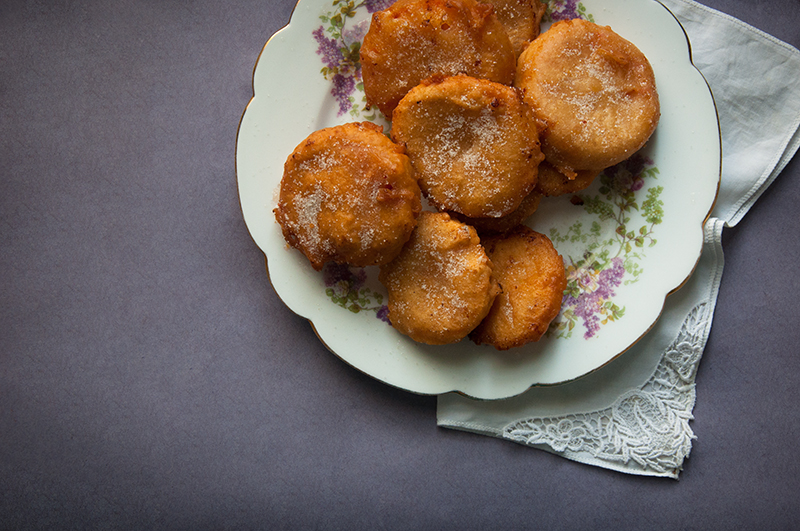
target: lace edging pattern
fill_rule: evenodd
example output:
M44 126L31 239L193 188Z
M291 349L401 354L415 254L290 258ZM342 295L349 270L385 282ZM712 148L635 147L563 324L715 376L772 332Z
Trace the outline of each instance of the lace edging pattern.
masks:
M546 445L556 452L583 462L580 456L586 454L615 468L636 464L643 470L676 477L690 451L695 435L689 426L695 401L695 377L711 323L712 306L704 302L694 307L683 322L679 334L666 350L650 379L639 389L634 389L622 395L608 408L588 413L572 414L562 417L531 418L518 421L505 427L501 436L512 441L527 445Z

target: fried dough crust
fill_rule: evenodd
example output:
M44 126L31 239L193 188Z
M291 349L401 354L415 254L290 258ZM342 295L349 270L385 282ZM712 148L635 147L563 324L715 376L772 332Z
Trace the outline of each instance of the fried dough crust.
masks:
M453 343L465 338L485 317L499 291L499 287L492 273L493 269L474 228L450 218L449 214L424 211L420 215L417 226L408 242L399 256L380 268L379 278L388 291L389 320L398 331L419 342L434 345Z
M535 188L523 199L518 208L509 214L498 218L482 217L484 218L471 218L455 213L451 213L451 216L474 227L480 236L502 234L507 232L526 221L528 217L535 213L541 201L543 194Z
M590 186L594 180L601 172L601 170L578 170L575 174L575 178L570 178L559 171L549 163L544 161L540 165L537 183L535 190L544 196L551 197L569 194L573 194L583 190Z
M556 22L528 46L520 55L514 85L524 90L525 98L545 127L541 135L542 147L548 161L565 174L578 170L600 170L626 159L643 146L656 128L660 115L659 101L652 67L642 52L634 45L607 27L576 19Z
M539 35L541 21L546 9L544 4L539 0L481 0L493 5L497 18L504 26L517 56L519 56L526 46Z
M440 211L451 211L470 217L502 217L514 211L536 184L538 165L544 157L541 153L537 129L532 110L525 104L519 91L505 85L464 75L451 76L433 76L414 88L401 100L393 115L391 135L394 141L404 145L419 178L420 186L428 201Z
M416 220L421 210L421 194L413 168L402 147L395 144L384 135L380 126L363 121L322 129L310 134L288 157L281 182L279 203L274 213L288 244L299 250L307 257L314 269L319 270L329 261L357 266L380 265L393 259L401 250L416 225Z
M516 67L516 55L504 27L494 15L492 6L472 0L400 0L386 9L373 14L370 26L360 49L363 82L368 104L377 106L386 117L391 119L393 109L405 94L424 79L434 74L451 75L461 73L510 85L513 80Z
M496 299L488 315L469 336L476 344L489 344L500 350L506 350L539 340L548 328L550 323L559 313L566 284L566 278L563 260L547 237L525 226L519 226L505 236L495 236L484 240L485 249L494 266L494 271L502 290Z

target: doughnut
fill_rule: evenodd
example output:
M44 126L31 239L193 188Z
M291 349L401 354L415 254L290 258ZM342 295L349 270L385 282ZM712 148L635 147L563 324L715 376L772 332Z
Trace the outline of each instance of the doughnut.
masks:
M326 262L342 263L361 267L386 263L396 257L411 234L421 209L421 194L413 168L402 147L395 144L384 135L380 126L367 122L345 124L315 131L296 147L285 163L281 181L278 205L274 213L287 243L304 254L315 270L321 270Z
M398 257L380 268L379 279L388 291L388 317L394 328L418 342L434 345L454 343L466 337L485 317L499 291L497 282L492 275L493 267L482 246L474 228L450 218L449 214L423 211L410 239Z
M506 350L539 340L547 330L550 323L559 313L566 284L566 278L563 260L547 237L525 226L518 226L506 235L494 236L484 240L486 252L494 266L494 273L503 290L496 298L488 315L469 336L475 343L492 345L499 350Z
M645 144L655 129L661 114L653 70L643 53L631 43L610 29L585 20L575 19L555 23L531 43L520 55L514 85L522 89L526 100L535 110L537 118L545 125L540 140L547 160L566 175L577 170L601 170L628 158Z
M531 40L537 37L540 31L540 24L545 11L545 5L539 0L480 0L485 3L492 4L496 15L500 23L504 26L517 56L521 53Z
M436 73L448 75L462 73L510 85L513 80L516 67L516 55L504 27L494 15L492 6L472 0L400 0L386 9L373 13L369 29L360 48L363 85L368 104L376 106L390 120L393 109L405 94L424 79Z
M421 189L430 204L440 211L451 211L470 217L502 217L514 211L536 184L538 167L542 159L537 128L531 109L524 103L520 92L509 86L464 75L450 76L433 76L412 89L399 103L393 115L391 131L392 140L403 145L418 175Z
M535 190L544 196L551 197L569 194L574 194L587 188L601 172L601 170L579 170L575 173L575 177L571 179L559 171L545 160L539 166L538 178Z

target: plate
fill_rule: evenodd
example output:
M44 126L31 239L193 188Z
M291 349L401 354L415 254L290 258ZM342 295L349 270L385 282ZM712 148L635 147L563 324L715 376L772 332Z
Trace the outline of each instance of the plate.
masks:
M344 122L370 120L388 127L386 120L365 105L356 61L359 43L368 28L370 13L386 6L387 0L346 1L300 0L288 25L268 40L257 61L253 78L254 96L242 115L237 138L236 166L241 207L248 230L266 256L269 277L278 295L291 310L308 319L322 342L345 362L387 384L423 395L456 391L478 399L501 399L519 394L532 386L568 382L600 368L635 344L657 321L666 297L687 281L697 263L703 243L703 227L716 199L721 167L721 145L715 103L705 80L691 62L689 43L677 19L655 0L550 0L547 19L583 17L611 28L643 50L654 68L662 112L660 123L648 145L626 162L605 171L587 190L573 197L548 198L526 224L550 236L566 263L569 283L562 310L541 341L503 352L465 340L448 346L421 345L401 335L386 322L385 292L377 279L377 269L330 266L316 273L299 251L288 248L273 215L284 162L293 149L313 131Z

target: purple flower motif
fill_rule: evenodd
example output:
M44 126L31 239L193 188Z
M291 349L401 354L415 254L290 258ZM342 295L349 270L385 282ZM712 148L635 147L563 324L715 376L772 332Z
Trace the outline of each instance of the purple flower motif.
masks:
M600 315L604 315L604 304L615 296L615 288L621 285L625 272L622 258L617 257L612 259L608 267L598 272L593 270L582 272L578 278L578 282L581 287L581 293L577 298L569 294L565 295L562 304L565 308L572 307L574 315L582 320L585 329L584 338L589 340L600 328Z
M594 337L595 333L599 331L600 327L599 318L595 315L590 315L585 318L584 323L586 330L584 334L584 339L589 339Z
M597 255L612 254L615 258L596 261L587 251L577 263L570 257L572 264L568 269L568 290L562 300L561 320L556 320L553 329L559 333L559 337L570 337L576 324L582 322L585 330L584 339L594 337L602 326L623 317L625 309L614 302L617 292L627 274L633 275L627 282L635 283L641 270L634 263L644 256L643 249L649 241L651 247L657 242L653 237L653 227L661 222L663 215L663 202L657 199L662 187L652 187L647 190L646 198L637 197L645 187L645 180L656 177L658 170L650 158L638 153L628 159L604 171L601 176L600 196L586 198L586 212L598 216L601 222L611 221L613 233L612 239L605 242L600 241L601 228L593 238L592 248ZM644 224L640 226L630 214L635 209L643 214ZM562 242L570 239L569 235L563 236L554 231L556 241ZM581 235L581 224L576 222L569 230ZM616 254L608 247L613 244L619 244ZM630 270L626 271L626 263L633 264ZM585 9L578 3L580 11Z
M585 330L584 337L586 339L593 337L600 327L599 318L596 314L600 309L600 298L593 292L583 292L575 301L574 312L575 316L582 319Z
M550 4L551 11L550 16L551 20L555 21L568 20L580 18L577 7L577 0L552 0Z
M331 92L331 93L339 104L338 117L348 112L351 106L350 96L355 89L356 82L354 76L347 76L340 74L335 74L332 79L333 86Z
M636 154L628 159L604 171L605 175L609 177L609 186L616 192L622 196L631 192L636 192L644 187L644 183L643 174L646 168L653 165L652 161L638 154Z
M388 316L389 312L388 307L389 306L383 305L377 310L376 315L376 317L382 321L386 323L391 325L391 323Z
M369 23L366 19L356 24L350 29L345 30L343 33L342 38L345 44L349 45L356 42L361 42L366 34L369 28Z
M611 267L605 269L598 274L598 282L599 286L595 292L598 296L608 300L616 294L613 288L620 286L625 273L625 269L621 258L617 257L611 260Z
M324 77L332 82L331 93L338 104L337 116L342 116L352 108L351 96L355 90L357 82L361 80L361 70L358 61L354 63L351 54L350 47L345 43L350 39L354 42L359 42L366 30L357 24L351 31L345 33L340 40L327 37L322 26L312 32L314 38L318 45L316 52L320 57L325 66L322 70Z
M324 24L311 32L317 46L316 52L323 64L321 72L325 79L331 83L330 93L338 104L337 117L349 113L354 116L364 115L364 119L373 120L376 116L376 111L371 111L363 93L360 57L360 46L369 29L369 19L356 21L357 10L365 9L370 13L385 9L392 4L395 0L333 0L332 9L319 16ZM362 96L359 101L359 92Z
M358 268L354 273L351 269L352 277L351 275L352 289L355 290L360 290L364 285L366 281L367 277L366 271L362 268Z
M584 294L579 299L579 303L574 312L576 316L582 319L585 330L584 337L586 339L590 339L600 328L598 315L595 315L596 307L596 298L591 294Z
M339 43L334 39L326 37L322 26L312 32L314 38L318 45L316 53L321 57L323 64L332 69L337 68L342 60L342 56Z
M609 173L628 173L635 179L641 179L643 174L648 167L654 166L654 162L649 158L637 153L624 161L609 169Z
M562 300L562 307L575 307L578 303L578 299L576 298L572 295L567 293L568 294L565 294Z
M610 176L610 186L617 194L623 196L630 192L634 179L632 174L624 167L616 167L606 174Z
M327 263L323 270L323 279L326 286L331 287L338 284L340 282L345 282L351 277L352 273L347 266L339 264Z
M387 8L393 4L395 0L365 0L364 4L370 14Z

